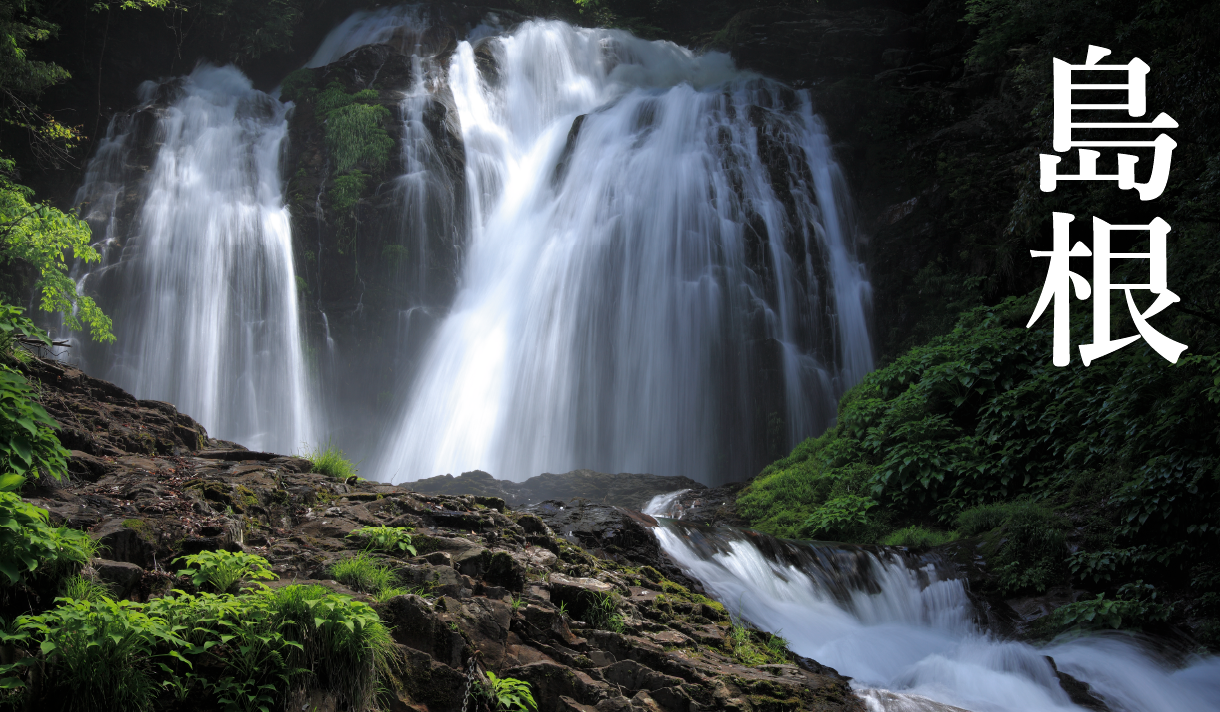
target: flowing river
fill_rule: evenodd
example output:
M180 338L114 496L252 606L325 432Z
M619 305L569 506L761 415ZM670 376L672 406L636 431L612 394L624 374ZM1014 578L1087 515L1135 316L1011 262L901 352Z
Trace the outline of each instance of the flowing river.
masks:
M980 712L1042 712L1080 710L1061 687L1048 655L1058 669L1090 685L1091 693L1115 712L1206 712L1220 708L1220 659L1187 655L1171 663L1148 642L1126 634L1095 635L1059 640L1043 647L1002 639L980 628L963 580L947 565L894 551L879 553L846 545L779 540L743 530L687 526L672 518L654 530L665 552L734 614L789 641L791 650L851 676L856 690L874 712L950 712L956 708ZM666 518L677 493L655 497L645 511Z

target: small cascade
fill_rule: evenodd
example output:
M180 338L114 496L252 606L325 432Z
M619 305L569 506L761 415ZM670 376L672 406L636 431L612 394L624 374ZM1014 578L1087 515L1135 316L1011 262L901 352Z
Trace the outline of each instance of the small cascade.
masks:
M1191 657L1185 667L1173 668L1136 638L1124 635L1096 635L1058 641L1044 647L1000 639L979 628L965 584L946 563L888 548L781 540L749 530L687 526L679 520L661 519L663 526L654 530L664 551L734 614L789 641L790 649L848 675L869 709L878 712L1044 712L1084 709L1071 702L1047 656L1052 657L1058 669L1090 685L1092 693L1116 712L1202 712L1213 709L1220 690L1220 659ZM671 512L676 493L654 498L645 512L663 518Z
M86 370L113 381L140 397L170 401L203 423L214 436L239 440L252 448L291 451L314 433L301 340L288 213L283 203L278 164L281 143L286 135L285 105L256 90L236 68L202 65L188 76L160 84L149 82L142 87L141 108L112 122L106 138L90 166L77 198L84 216L102 238L103 266L80 278L114 319L117 343L110 349L83 344L80 357ZM130 165L146 160L149 166L146 175L133 174Z
M363 46L382 43L402 44L411 41L423 28L424 8L418 5L405 5L368 11L357 11L328 33L305 67L312 68L322 67Z
M712 483L738 476L832 422L837 397L873 367L868 330L869 286L856 253L847 191L808 95L736 69L727 55L697 55L669 43L643 41L621 31L580 29L558 22L526 22L512 32L459 43L447 73L465 144L467 237L459 293L436 334L372 469L381 479L408 480L480 468L510 480L579 468L681 475Z
M426 46L426 37L422 23L412 33L403 33L405 49L411 60L412 85L405 90L399 107L402 123L402 172L395 185L402 216L399 233L406 241L399 263L411 265L414 274L401 276L411 280L420 296L428 292L430 271L433 261L429 245L434 241L456 245L462 243L461 220L458 214L459 198L462 188L451 179L449 171L440 169L446 163L434 138L427 114L434 106L436 92L447 92L444 67L438 64L433 54L435 50Z

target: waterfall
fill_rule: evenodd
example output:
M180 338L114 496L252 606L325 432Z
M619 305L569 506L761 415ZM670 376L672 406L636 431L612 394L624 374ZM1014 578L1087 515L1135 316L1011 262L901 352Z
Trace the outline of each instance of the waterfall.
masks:
M316 440L324 429L314 395L320 390L307 372L307 347L300 325L289 213L284 203L279 161L288 130L287 114L291 105L256 90L237 68L202 65L184 78L142 84L139 108L114 119L89 166L76 200L99 239L102 267L77 275L79 288L91 291L114 319L117 342L112 348L78 342L80 365L89 372L112 381L140 397L170 401L205 425L211 434L254 448L290 452ZM305 66L323 67L355 48L378 42L416 43L425 25L420 7L400 7L358 12L330 32ZM334 356L326 314L321 314L326 360Z
M544 472L586 468L688 476L708 483L740 478L831 422L838 396L873 367L868 330L869 286L855 251L852 220L845 185L808 95L735 68L724 54L696 55L671 43L642 41L622 31L581 29L561 23L533 21L504 34L459 43L446 71L466 143L467 234L459 293L433 339L372 469L380 478L401 481L478 468L515 481Z
M710 484L743 477L832 422L838 396L872 368L868 327L870 289L855 250L854 223L845 184L808 95L736 68L724 54L696 55L671 43L643 41L622 31L579 29L559 22L527 22L506 33L491 16L453 49L451 27L420 5L356 12L327 36L305 67L323 67L367 43L387 43L411 57L411 81L400 90L401 174L388 186L401 207L401 220L383 239L408 296L384 322L386 358L403 374L393 414L364 471L398 481L478 468L512 479L578 468L685 475ZM277 163L291 105L254 90L237 69L202 66L186 78L144 86L143 107L114 121L78 196L106 254L103 266L80 279L114 317L119 343L113 348L82 347L82 365L143 397L171 400L218 435L260 448L291 450L325 429L305 405L326 392L341 423L363 402L337 378L360 379L340 367L327 313L317 315L326 343L302 345L288 221ZM436 108L451 107L462 141L437 145ZM451 288L453 254L462 255L455 296Z
M103 237L104 264L85 278L114 319L117 342L112 348L83 347L82 365L89 371L116 383L140 397L170 401L202 423L213 436L239 440L251 448L290 451L312 437L313 430L299 322L288 211L283 204L278 162L287 129L286 106L254 88L236 68L202 65L186 77L161 84L148 82L141 88L141 109L113 121L76 197L84 216ZM148 160L147 174L133 177L130 164Z
M423 28L424 9L419 5L402 6L382 8L370 11L357 11L328 33L305 67L310 68L323 67L350 52L366 45L393 42L397 35L406 34L410 37L417 36Z
M1220 692L1220 659L1191 657L1185 667L1173 667L1130 635L1096 635L1058 640L1044 647L996 638L977 627L964 583L947 567L889 550L787 541L732 528L709 529L663 520L664 525L653 530L666 553L734 614L787 639L791 650L853 677L853 686L874 712L941 712L958 708L979 712L1027 712L1082 710L1067 698L1046 655L1053 658L1058 669L1090 685L1092 693L1116 712L1202 712L1213 709ZM656 516L666 516L675 493L654 498L645 511Z

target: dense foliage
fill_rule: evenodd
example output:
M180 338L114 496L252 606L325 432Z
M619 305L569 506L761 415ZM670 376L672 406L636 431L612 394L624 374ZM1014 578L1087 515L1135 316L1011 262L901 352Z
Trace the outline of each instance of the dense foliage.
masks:
M78 294L75 282L69 277L67 255L86 263L100 261L100 255L91 244L92 235L89 227L72 212L64 212L47 205L31 201L32 191L9 180L15 166L12 161L0 157L0 264L18 262L34 269L38 275L34 287L40 295L41 310L60 313L67 327L74 330L89 329L93 338L98 341L114 341L111 319L103 313L91 297ZM6 295L11 299L20 299L20 295Z
M88 326L95 341L112 341L111 322L90 297L77 294L76 284L69 278L66 255L84 262L96 262L101 258L91 244L90 228L74 214L33 200L33 191L14 180L17 170L14 160L0 155L0 274L12 274L15 269L29 269L36 275L33 288L40 296L40 308L61 313L66 326L77 331ZM68 72L53 62L41 61L29 56L34 46L52 37L59 28L41 16L42 4L35 1L0 0L0 94L5 100L0 111L0 123L24 131L33 156L50 167L59 167L79 142L80 130L65 126L50 115L42 113L36 104L45 90L70 78ZM9 294L10 284L0 289L0 300L23 301L26 294Z
M47 511L25 502L16 493L0 491L0 572L4 577L0 581L9 591L35 583L34 578L41 578L44 583L74 573L89 563L97 548L87 533L74 529L50 526Z
M1046 272L1046 261L1028 257L1029 249L1048 249L1053 211L1075 214L1081 240L1093 215L1113 224L1146 224L1155 216L1169 221L1178 257L1170 262L1170 288L1183 298L1176 313L1190 313L1214 328L1220 325L1220 295L1214 289L1187 289L1173 272L1215 272L1215 224L1220 212L1216 185L1220 176L1220 94L1218 90L1220 3L1213 0L1148 1L1144 0L965 0L958 11L943 3L929 16L943 18L936 30L946 35L951 25L959 28L960 38L943 38L966 47L965 66L953 72L964 84L989 88L981 94L961 93L948 100L936 88L884 89L869 99L878 108L858 124L908 147L890 165L936 215L920 216L928 222L917 260L879 254L887 300L877 310L887 312L885 333L878 334L885 360L954 328L959 312L1037 288ZM1052 60L1082 64L1089 44L1114 51L1104 62L1124 63L1137 56L1150 67L1147 88L1148 117L1165 111L1181 125L1167 132L1176 143L1168 187L1159 199L1147 202L1103 179L1061 184L1052 194L1039 189L1039 154L1052 154L1053 113ZM1117 135L1092 134L1093 139L1134 139L1135 133ZM1112 150L1103 152L1103 163L1114 160ZM838 140L870 140L862 135ZM969 141L949 138L976 135Z
M243 552L232 552L224 550L204 551L177 559L187 567L177 571L178 575L189 577L196 588L202 588L206 586L219 593L233 593L240 583L247 581L274 580L278 578L270 569L264 558Z
M60 606L40 614L18 617L4 637L19 653L15 662L0 666L1 685L13 700L21 697L66 709L174 709L186 700L210 695L224 710L265 710L284 705L293 693L309 688L331 692L346 708L363 710L373 708L378 684L393 664L393 642L372 608L318 586L293 585L239 595L177 592L142 604L129 601L60 599ZM37 667L49 677L29 675ZM40 685L40 679L55 680L53 685Z
M0 491L17 489L26 479L35 479L46 473L57 479L66 469L67 450L61 446L54 432L59 427L36 399L31 386L23 376L5 362L14 362L25 354L20 339L39 345L49 345L49 340L29 319L22 316L22 310L0 302Z
M1077 584L1112 593L1137 580L1149 581L1183 599L1180 615L1200 615L1186 604L1212 590L1207 552L1217 544L1220 521L1220 392L1216 357L1198 354L1171 365L1140 342L1084 367L1077 358L1065 369L1050 365L1049 315L1034 329L1023 328L1034 304L1031 296L968 312L953 332L914 349L869 376L842 399L836 427L799 445L788 457L766 468L738 500L739 511L760 528L782 536L818 536L858 541L881 541L889 531L914 525L955 530L963 536L979 536L1000 527L1006 541L990 550L1000 592L1041 591L1072 576ZM1079 550L1068 557L1068 535ZM1207 350L1214 341L1195 342Z

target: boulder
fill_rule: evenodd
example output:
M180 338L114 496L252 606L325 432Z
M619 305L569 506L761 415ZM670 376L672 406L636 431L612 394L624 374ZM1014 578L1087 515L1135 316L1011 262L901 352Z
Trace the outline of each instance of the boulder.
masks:
M378 611L397 643L427 654L443 664L460 669L466 643L459 632L450 628L446 622L427 600L417 595L395 596L378 607Z
M115 561L104 559L95 559L92 564L97 579L108 586L113 597L117 599L125 598L135 591L145 573L144 569L134 564L123 561Z

